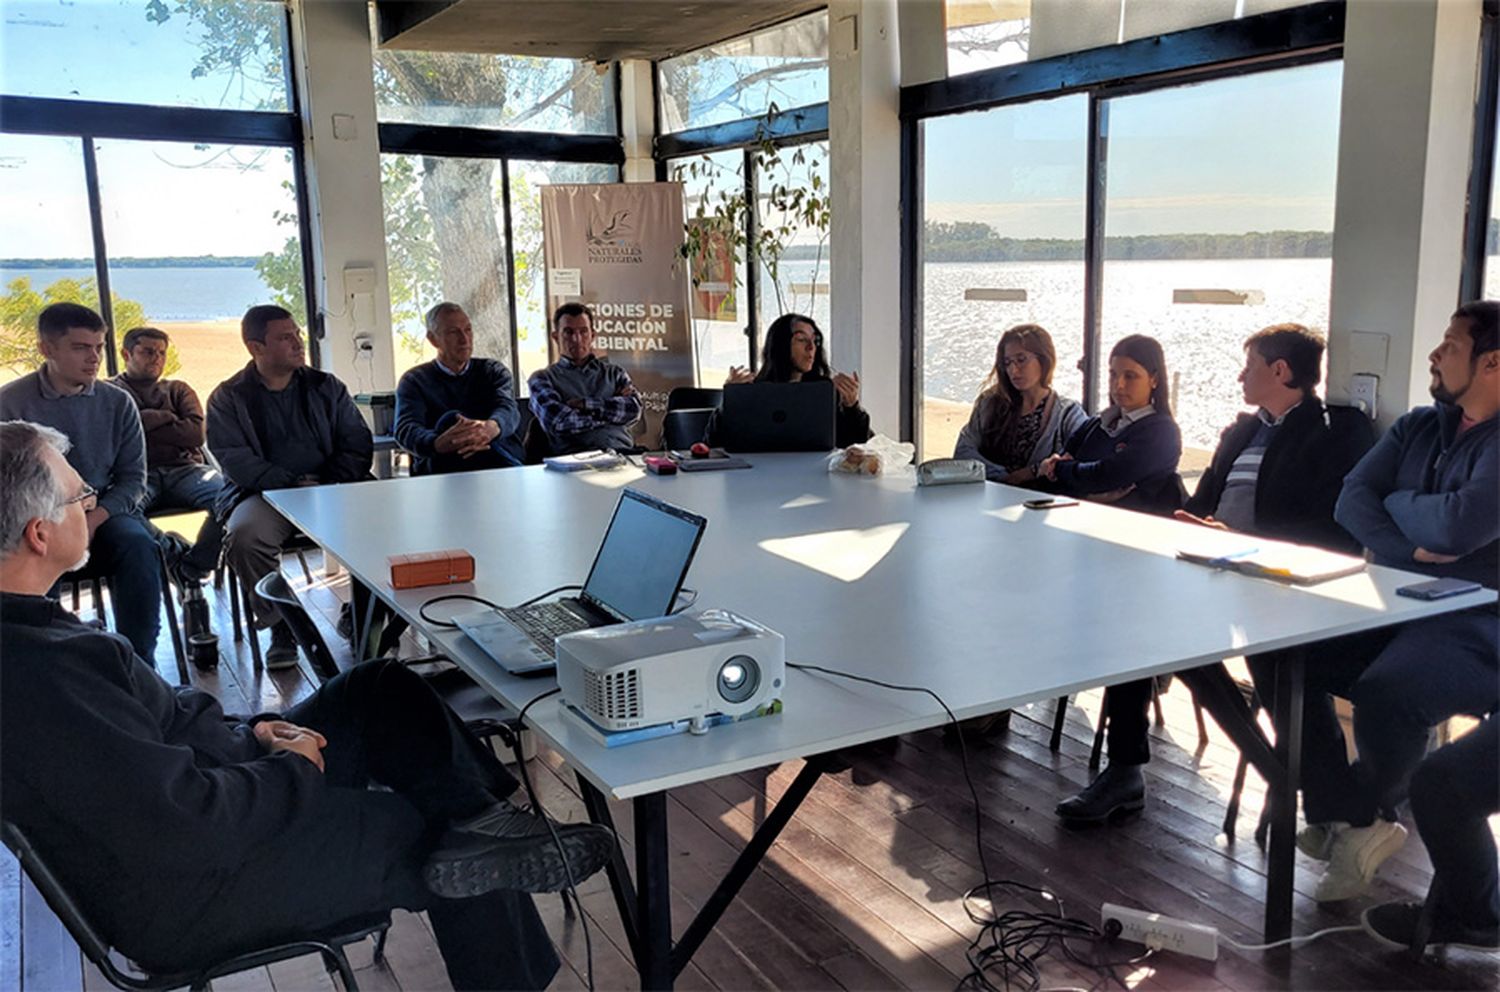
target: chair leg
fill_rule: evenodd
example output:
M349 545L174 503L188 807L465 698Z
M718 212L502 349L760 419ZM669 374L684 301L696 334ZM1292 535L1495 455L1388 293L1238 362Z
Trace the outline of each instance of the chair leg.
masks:
M1223 831L1230 840L1234 840L1235 832L1242 794L1249 762L1242 753L1239 758L1223 823Z
M172 592L171 578L166 565L165 557L159 555L163 599L172 639L179 677L179 683L184 686L189 684L189 679L186 661L186 654L182 628L179 623Z
M1151 679L1151 701L1153 712L1155 725L1158 727L1165 727L1165 720L1162 705L1160 700L1161 684L1158 678Z
M342 947L331 947L324 953L330 973L337 972L345 989L349 992L358 992L358 984L355 978L353 970L348 961Z
M1096 729L1091 749L1088 766L1091 771L1097 771L1100 767L1108 725L1108 717L1102 712ZM1106 700L1108 691L1106 688Z
M228 589L231 608L233 639L236 643L243 641L243 629L241 624L239 595L237 577L233 571L226 566L223 571L228 573Z
M1054 753L1059 752L1066 718L1066 711L1069 697L1065 695L1058 698L1049 745L1049 750Z
M295 553L298 559L304 574L305 581L310 585L313 580L307 559L304 550L298 549Z
M389 937L389 926L380 930L376 938L373 956L374 963L383 963L385 959L385 951L388 935Z
M254 670L258 672L262 670L263 664L259 634L256 626L252 600L252 589L249 583L239 581L241 597L241 611L243 615L246 633L250 644Z
M1440 896L1442 881L1439 876L1434 875L1420 913L1408 950L1409 956L1413 961L1420 962L1424 956L1428 942L1432 932L1437 903Z
M91 580L91 592L92 602L96 617L107 629L110 625L103 595L104 585L99 576Z
M1195 718L1200 748L1205 747L1210 741L1208 730L1206 724L1203 708L1195 696L1193 701Z

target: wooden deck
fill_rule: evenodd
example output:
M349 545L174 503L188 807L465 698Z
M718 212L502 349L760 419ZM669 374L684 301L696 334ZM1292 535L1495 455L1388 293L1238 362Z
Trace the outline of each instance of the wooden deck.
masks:
M890 748L865 749L849 771L823 778L678 982L685 989L950 989L969 971L965 951L975 932L961 905L962 892L980 881L971 802L956 752L937 731L903 737ZM1086 764L1100 692L1074 699L1061 752L1048 751L1052 702L1017 711L1007 734L971 745L971 765L983 808L986 858L994 876L1052 887L1069 915L1097 922L1100 902L1115 901L1213 925L1244 944L1258 942L1265 887L1265 856L1249 838L1263 802L1263 784L1250 774L1237 839L1227 840L1219 830L1238 754L1210 723L1210 740L1200 746L1189 697L1178 687L1163 697L1166 725L1155 729L1149 805L1139 818L1105 830L1071 831L1059 826L1051 807L1090 779ZM1493 989L1500 985L1500 957L1455 951L1442 963L1414 964L1357 933L1339 933L1293 951L1223 951L1216 964L1163 954L1116 971L1125 987L1144 989ZM677 790L669 803L675 919L679 932L801 765L791 764ZM0 989L28 992L107 988L6 853L0 856ZM212 599L223 659L217 672L192 677L233 713L285 707L308 694L317 684L306 670L255 674L247 646L232 643L227 601ZM450 988L430 931L421 915L397 912L385 963L374 963L369 941L350 953L363 989L425 990ZM1366 905L1392 898L1420 899L1430 879L1430 864L1414 832L1411 842L1383 871L1374 897L1329 909L1311 901L1311 862L1299 862L1294 924L1298 934L1355 922ZM593 931L595 982L600 990L635 987L635 975L604 877L591 878L579 892ZM215 981L219 992L333 988L317 959L309 957ZM555 896L536 900L566 963L553 988L586 988L583 931ZM574 778L557 756L544 751L531 765L544 805L561 820L584 817ZM293 558L284 569L318 616L330 645L348 662L348 647L332 631L344 584L324 580L313 554L314 580L309 586ZM1051 956L1043 966L1044 987L1102 987L1096 974ZM164 632L156 667L175 681L170 644ZM627 848L630 837L630 804L614 804Z

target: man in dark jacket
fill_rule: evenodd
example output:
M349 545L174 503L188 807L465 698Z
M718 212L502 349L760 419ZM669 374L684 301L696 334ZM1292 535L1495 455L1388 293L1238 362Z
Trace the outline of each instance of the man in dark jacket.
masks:
M1359 544L1334 521L1334 508L1344 477L1374 442L1370 420L1356 410L1326 407L1316 394L1325 346L1323 338L1300 324L1270 325L1245 341L1245 365L1240 375L1245 403L1257 407L1255 414L1242 414L1223 433L1208 469L1178 518L1218 528L1356 553ZM1111 687L1106 698L1109 741L1109 765L1084 792L1058 805L1058 815L1075 822L1101 822L1118 812L1140 808L1145 796L1144 764L1149 761L1148 724L1151 684L1147 679ZM1280 652L1250 659L1252 673L1274 672Z
M426 313L427 338L439 354L433 361L412 368L403 375L397 387L395 438L413 456L412 475L478 470L519 465L523 455L510 440L520 420L509 370L497 360L473 357L473 329L469 317L458 304L443 301Z
M343 384L334 376L306 366L300 330L288 311L274 305L250 307L242 321L242 338L253 359L243 370L219 385L209 399L207 442L227 478L216 508L227 527L227 560L241 581L252 585L278 567L281 546L295 533L295 528L259 495L268 490L359 481L370 477L374 439ZM265 659L268 668L291 667L298 661L295 641L272 605L254 598L257 625L272 628L273 640Z
M217 566L224 529L214 510L224 478L204 461L205 437L203 408L195 391L185 381L162 379L170 342L168 334L154 327L136 327L126 332L121 348L126 368L110 380L131 394L139 411L145 438L147 473L143 513L176 509L209 511L192 548L175 562L184 580L200 581Z
M543 988L557 969L557 960L527 892L558 890L593 873L609 858L614 839L606 829L588 824L554 825L508 803L517 783L416 674L394 661L360 665L333 679L285 714L229 720L206 692L169 686L121 637L81 623L45 594L58 577L88 553L86 513L96 496L63 458L69 441L52 429L15 421L0 424L0 775L5 819L25 832L110 943L143 965L161 970L189 969L272 944L326 931L351 918L395 907L427 909L452 982L458 988Z
M1424 756L1430 729L1455 714L1485 715L1500 706L1500 616L1493 605L1327 642L1309 650L1307 720L1304 732L1304 811L1308 826L1298 836L1298 848L1329 865L1313 894L1320 902L1346 899L1363 893L1380 865L1403 845L1407 833L1390 812L1407 794L1412 773ZM1430 355L1432 406L1418 408L1400 418L1349 474L1336 506L1335 519L1368 550L1376 563L1441 577L1456 577L1495 589L1500 568L1500 334L1500 303L1485 301L1466 304L1455 312L1440 345ZM1350 768L1343 737L1328 712L1330 692L1352 701L1359 762Z

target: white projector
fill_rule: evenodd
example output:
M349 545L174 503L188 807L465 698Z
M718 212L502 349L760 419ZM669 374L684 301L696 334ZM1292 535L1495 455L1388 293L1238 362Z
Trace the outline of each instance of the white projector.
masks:
M785 679L785 643L782 635L752 620L724 610L707 610L584 630L556 638L557 675L562 699L607 733L689 720L692 733L705 732L715 714L737 719L780 700Z

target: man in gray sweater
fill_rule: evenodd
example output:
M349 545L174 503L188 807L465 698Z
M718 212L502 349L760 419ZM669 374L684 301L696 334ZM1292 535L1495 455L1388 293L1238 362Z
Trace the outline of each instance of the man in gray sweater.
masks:
M98 313L77 303L55 303L45 308L38 317L38 347L44 359L42 367L0 388L0 420L26 420L56 428L72 442L66 459L97 495L97 506L87 512L90 558L110 576L116 626L143 659L153 660L160 626L161 577L157 543L139 512L145 493L146 463L143 429L136 405L128 392L96 378L105 347L106 325Z
M531 408L547 437L551 454L564 454L597 449L621 450L635 446L630 427L641 417L642 403L625 369L593 355L594 335L591 310L582 303L566 303L559 307L553 316L553 336L561 355L556 362L532 375L528 382Z

